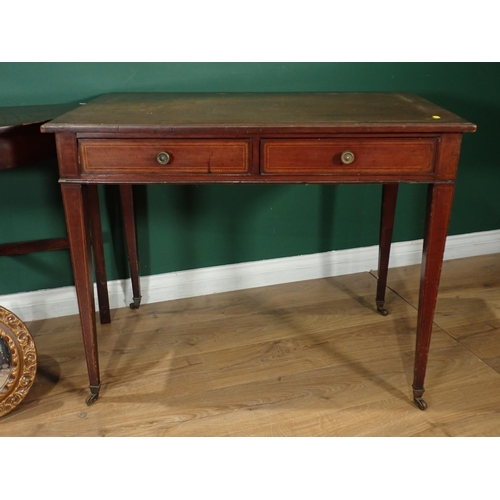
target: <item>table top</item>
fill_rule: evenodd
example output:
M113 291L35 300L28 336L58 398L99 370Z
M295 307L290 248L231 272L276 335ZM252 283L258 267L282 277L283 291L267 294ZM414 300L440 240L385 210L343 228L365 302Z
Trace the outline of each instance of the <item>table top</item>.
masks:
M7 107L0 107L0 170L5 170L43 161L56 156L54 137L40 134L40 126L47 121L71 110L78 106L77 104L57 104L55 105L42 105Z
M475 131L476 125L414 94L408 93L357 93L116 93L106 94L53 120L42 127L42 132L83 132L114 133L122 131L133 132L143 132L153 130L185 129L189 131L226 128L237 129L303 129L330 132L460 132Z
M36 105L26 106L0 107L0 134L4 133L14 127L31 125L39 123L43 123L56 117L68 112L78 106L77 104L56 104L52 105Z

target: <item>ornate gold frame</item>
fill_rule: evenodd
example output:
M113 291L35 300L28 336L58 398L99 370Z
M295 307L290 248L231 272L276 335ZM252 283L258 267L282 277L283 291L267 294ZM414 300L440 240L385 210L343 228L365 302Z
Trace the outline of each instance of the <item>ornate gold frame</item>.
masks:
M18 406L25 397L33 384L35 378L37 366L37 355L35 345L32 337L24 323L14 314L10 311L0 306L0 337L4 342L9 350L11 371L9 376L3 387L0 388L0 417L4 416Z

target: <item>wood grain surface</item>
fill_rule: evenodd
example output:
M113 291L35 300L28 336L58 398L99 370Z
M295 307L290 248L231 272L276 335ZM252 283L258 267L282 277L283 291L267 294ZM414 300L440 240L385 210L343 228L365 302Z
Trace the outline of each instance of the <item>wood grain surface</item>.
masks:
M113 323L98 326L99 349L103 386L101 397L92 408L85 405L87 374L78 315L28 323L37 346L39 361L38 375L28 396L16 410L0 420L0 436L499 436L500 428L500 254L449 261L444 264L426 380L428 410L422 413L413 404L411 391L420 265L390 270L386 303L390 315L383 317L375 311L376 278L370 272L140 306L140 312L126 308L112 311Z

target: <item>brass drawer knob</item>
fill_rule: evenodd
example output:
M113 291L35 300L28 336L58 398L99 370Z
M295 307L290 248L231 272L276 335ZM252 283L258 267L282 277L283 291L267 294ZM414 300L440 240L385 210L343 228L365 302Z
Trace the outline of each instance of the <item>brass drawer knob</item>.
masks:
M160 152L159 154L158 152L157 159L158 163L164 165L168 164L170 160L170 156L168 153L164 152Z
M353 163L355 159L355 154L350 151L346 150L348 151L344 151L341 155L341 160L343 164L347 165Z

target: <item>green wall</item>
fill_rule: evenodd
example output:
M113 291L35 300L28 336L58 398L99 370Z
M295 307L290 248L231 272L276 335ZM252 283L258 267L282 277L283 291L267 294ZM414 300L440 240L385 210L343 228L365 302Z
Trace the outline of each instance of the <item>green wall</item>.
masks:
M0 63L0 106L85 102L103 93L114 91L275 91L407 91L414 92L478 124L478 132L464 136L455 202L449 234L461 234L500 228L500 172L494 149L499 139L500 93L500 64L494 63ZM142 275L372 245L377 243L381 186L139 186L136 190L139 246ZM57 167L53 162L0 173L0 243L65 235L64 219L57 181ZM67 250L0 258L0 294L4 294L63 286L72 284L70 261ZM116 187L109 186L100 191L103 214L105 248L109 280L127 276L127 270ZM403 241L422 238L425 186L404 185L400 191L394 241Z

